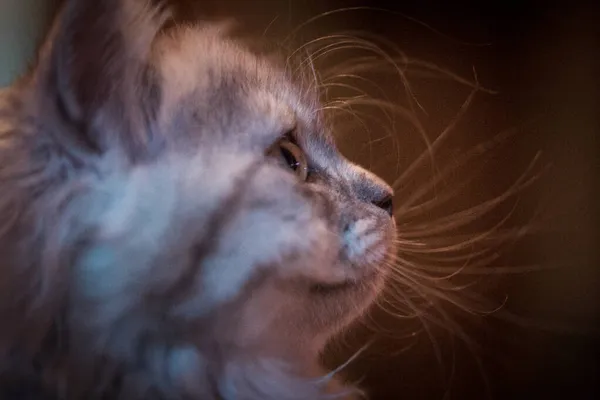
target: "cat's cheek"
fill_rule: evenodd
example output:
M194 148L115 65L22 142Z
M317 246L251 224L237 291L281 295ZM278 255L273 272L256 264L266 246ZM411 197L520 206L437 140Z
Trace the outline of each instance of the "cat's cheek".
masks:
M189 297L175 308L175 314L181 318L200 318L219 306L237 299L251 280L260 274L266 274L286 280L300 278L336 282L344 278L340 272L336 276L328 266L336 262L340 244L338 237L309 202L295 190L296 184L294 176L282 170L264 166L247 186L242 199L230 210L228 223L219 231L217 245L201 263L200 272L195 276L194 290Z
M338 284L344 282L347 278L347 272L342 268L336 268L341 244L339 237L332 229L326 221L321 220L316 219L304 227L306 228L298 230L298 246L286 255L284 261L278 268L278 275L281 279L288 280L299 280L312 283L318 283L330 285Z

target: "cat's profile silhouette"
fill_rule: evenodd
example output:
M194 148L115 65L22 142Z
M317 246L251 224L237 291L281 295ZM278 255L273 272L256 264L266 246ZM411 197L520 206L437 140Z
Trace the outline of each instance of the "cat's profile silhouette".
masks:
M310 75L267 54L252 52L230 36L226 26L208 23L165 29L168 11L142 0L68 0L59 16L32 72L0 93L0 392L2 399L144 399L311 400L354 397L358 392L339 383L319 366L318 357L328 339L362 313L378 295L394 252L394 224L391 215L391 189L374 175L344 159L336 149Z

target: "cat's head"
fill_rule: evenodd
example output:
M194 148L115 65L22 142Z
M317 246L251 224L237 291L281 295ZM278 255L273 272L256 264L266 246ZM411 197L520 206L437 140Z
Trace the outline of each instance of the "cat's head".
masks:
M69 1L41 55L32 79L12 94L19 104L10 122L14 128L3 133L10 143L0 149L1 193L12 193L0 203L2 214L21 209L20 218L5 228L14 235L3 237L3 250L11 256L10 269L26 268L32 304L51 304L69 338L66 352L90 361L96 354L149 374L161 356L165 370L173 372L222 360L210 369L228 368L229 358L252 360L256 357L311 363L329 337L361 314L373 301L383 285L387 263L394 252L394 224L391 214L391 189L381 180L345 159L334 147L331 127L324 124L315 88L293 74L297 70L266 56L250 52L219 24L161 30L163 16L136 0Z

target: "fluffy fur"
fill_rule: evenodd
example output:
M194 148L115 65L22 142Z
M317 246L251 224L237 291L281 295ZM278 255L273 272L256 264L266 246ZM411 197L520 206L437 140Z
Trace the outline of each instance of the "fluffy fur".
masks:
M317 357L328 339L362 313L379 293L386 272L380 266L393 254L394 224L382 201L390 197L391 189L373 175L344 159L336 150L319 110L318 95L271 57L253 53L231 38L222 26L210 25L164 29L165 13L137 0L70 0L59 17L32 73L0 94L0 316L0 394L2 399L155 399L316 400L352 396L353 390L344 388L319 368ZM305 182L265 155L268 148L289 132L308 159L309 175Z

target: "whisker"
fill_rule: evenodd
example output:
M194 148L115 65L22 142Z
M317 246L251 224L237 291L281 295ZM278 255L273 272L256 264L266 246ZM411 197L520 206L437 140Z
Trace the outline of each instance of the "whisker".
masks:
M430 25L416 18L410 16L399 11L376 7L362 6L357 6L353 7L349 7L341 8L325 12L322 13L310 18L293 29L291 33L284 38L283 42L286 43L305 27L319 20L332 15L345 12L358 11L368 11L381 12L400 17L417 24L447 39L463 45L474 46L489 46L491 43L477 43L458 40L434 28Z
M337 39L338 42L326 46L316 51L320 53L314 56L315 60L334 51L338 51L342 49L360 49L370 51L380 56L390 64L395 70L405 88L410 109L413 113L411 120L414 125L429 148L431 146L430 142L423 126L414 112L414 102L421 108L422 108L413 93L409 83L405 76L403 71L391 57L376 44L370 41L360 38L344 35L330 35L330 36L312 40L309 44L325 40Z
M473 89L465 101L460 108L457 114L450 123L433 142L429 147L427 155L428 155L432 158L439 147L443 144L445 140L454 129L459 118L465 113L472 101L477 90L478 89ZM426 153L422 153L394 182L392 185L393 188L400 186L406 181L408 176L422 163L425 158Z
M265 37L268 31L271 27L276 21L279 17L279 15L276 15L265 28L263 31L262 36Z
M532 168L537 164L539 152L527 169L523 174L508 190L494 198L483 202L482 203L454 213L447 216L438 218L425 224L417 225L413 225L409 227L404 227L401 233L404 238L409 238L431 236L464 226L486 214L510 197L520 192L530 186L539 179L539 174L526 179Z

